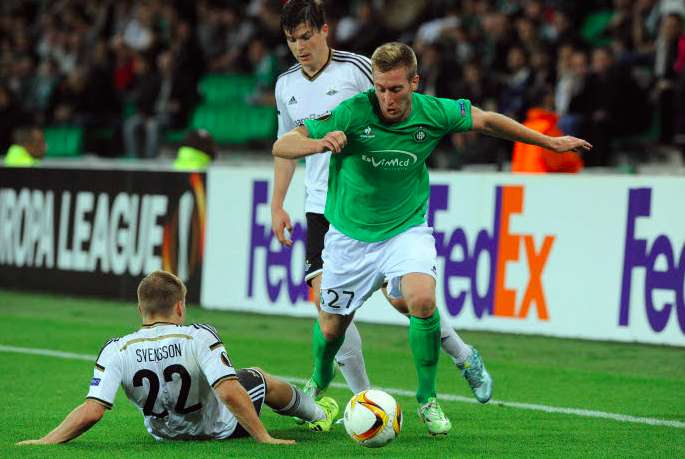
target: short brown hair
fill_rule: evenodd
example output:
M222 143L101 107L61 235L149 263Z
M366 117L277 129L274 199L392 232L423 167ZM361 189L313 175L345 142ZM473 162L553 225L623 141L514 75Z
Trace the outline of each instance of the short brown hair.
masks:
M417 73L417 58L412 48L404 43L396 42L391 42L379 46L374 52L371 59L373 67L382 73L390 71L400 67L405 67L407 70L407 78L411 80Z
M137 291L139 305L145 314L164 314L169 313L178 302L184 300L187 292L186 286L176 275L163 271L154 271L146 276L139 284Z
M325 9L322 0L290 0L283 5L281 16L281 29L288 33L292 33L300 24L304 24L318 31L321 30L326 21Z

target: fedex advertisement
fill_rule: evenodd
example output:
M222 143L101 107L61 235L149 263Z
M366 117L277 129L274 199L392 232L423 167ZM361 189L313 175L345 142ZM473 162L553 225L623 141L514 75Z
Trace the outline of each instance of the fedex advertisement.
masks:
M434 230L438 258L436 298L442 315L449 318L455 328L685 346L685 217L677 200L685 191L685 181L674 178L652 178L577 176L516 176L502 174L435 173L431 175L431 193L426 221ZM235 169L211 168L207 181L208 193L205 261L203 265L201 303L208 308L315 317L304 276L306 228L304 213L304 170L298 167L284 205L293 220L292 249L282 247L271 233L270 205L273 170L267 166ZM406 324L408 320L388 305L379 291L356 313L357 320L381 323Z

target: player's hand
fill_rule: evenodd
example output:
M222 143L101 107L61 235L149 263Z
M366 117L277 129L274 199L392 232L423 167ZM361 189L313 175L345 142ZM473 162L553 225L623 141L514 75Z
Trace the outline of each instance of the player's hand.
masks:
M32 439L30 440L26 440L18 442L14 445L18 446L37 445L42 445L46 443L41 439Z
M590 143L582 139L570 136L563 136L559 137L552 137L551 142L550 149L554 151L559 153L571 151L579 152L588 151L592 149L593 147Z
M347 139L345 133L341 131L333 131L326 134L320 141L323 150L330 151L333 153L340 153L347 143Z
M292 224L288 213L283 208L273 209L272 207L272 229L279 242L286 247L291 247L293 243L285 234L286 229L290 234L292 231Z
M296 441L294 440L290 440L280 439L269 436L269 437L259 442L262 443L266 444L283 445L291 445L296 443Z

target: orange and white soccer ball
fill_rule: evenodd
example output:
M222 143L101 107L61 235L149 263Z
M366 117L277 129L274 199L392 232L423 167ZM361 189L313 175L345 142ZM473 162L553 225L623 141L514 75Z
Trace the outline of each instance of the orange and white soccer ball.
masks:
M400 406L394 398L386 392L372 389L360 392L352 397L346 407L344 414L344 423L346 431L350 437L362 446L373 448L382 447L394 440L400 433L402 425L402 414Z

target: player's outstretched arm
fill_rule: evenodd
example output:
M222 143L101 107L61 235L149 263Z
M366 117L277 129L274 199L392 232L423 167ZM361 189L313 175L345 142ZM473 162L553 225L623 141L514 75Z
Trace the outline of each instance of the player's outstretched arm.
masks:
M89 399L77 407L52 431L40 439L22 441L15 444L21 446L28 445L65 443L79 436L88 430L98 422L103 416L105 411L105 407L96 401Z
M326 151L330 151L333 153L340 153L347 143L347 139L345 135L342 131L336 131L328 132L322 139L311 139L306 126L299 126L280 137L273 145L272 152L274 156L289 159L295 159Z
M474 106L472 109L473 130L477 132L512 141L518 141L542 147L557 152L577 151L579 152L592 150L592 145L585 140L570 136L551 137L540 133L531 129L504 115L494 112L484 111Z
M292 246L292 241L285 236L285 229L292 233L292 225L289 214L285 210L283 206L286 195L296 167L295 160L274 157L274 184L271 203L271 214L272 230L280 243L288 247Z
M249 396L243 387L236 379L231 380L225 380L221 382L214 388L217 395L227 406L234 415L242 427L257 441L261 443L276 444L294 444L295 440L286 440L274 438L269 434L260 419Z

